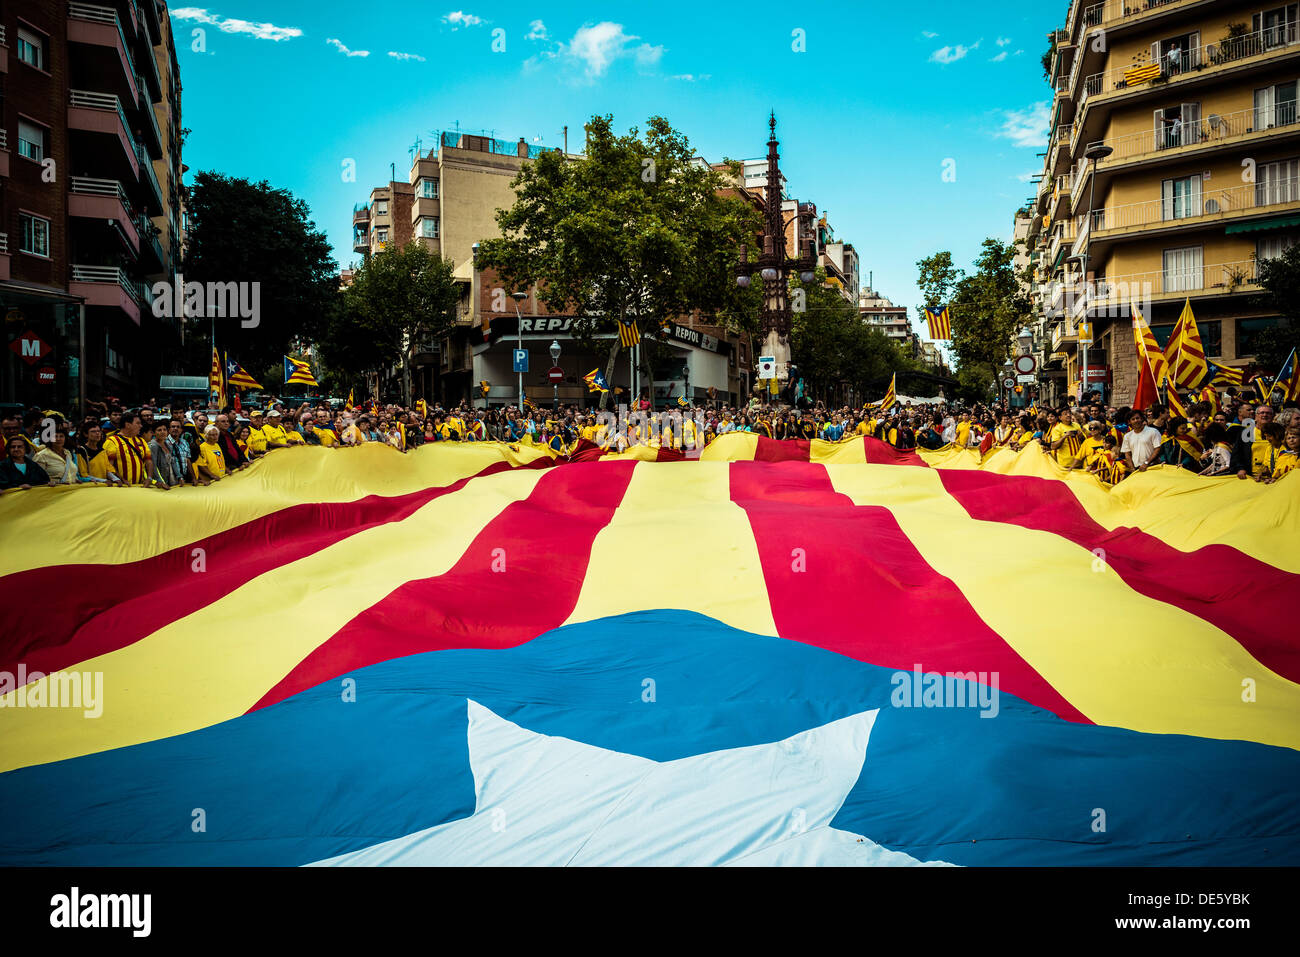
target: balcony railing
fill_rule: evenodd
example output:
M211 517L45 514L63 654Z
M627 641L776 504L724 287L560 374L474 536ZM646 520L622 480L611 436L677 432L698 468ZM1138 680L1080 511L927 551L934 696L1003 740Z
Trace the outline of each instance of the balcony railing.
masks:
M1300 177L1266 177L1252 184L1213 190L1195 189L1159 199L1095 210L1092 216L1092 227L1098 230L1106 230L1139 227L1205 218L1218 218L1257 209L1300 202Z
M0 233L0 254L9 254L7 233Z
M1111 308L1127 305L1131 302L1142 302L1156 296L1196 293L1234 292L1243 286L1257 286L1257 261L1252 259L1225 263L1191 266L1106 277L1097 281L1087 295L1078 299L1072 314L1077 317L1087 308Z
M7 46L7 42L5 29L4 25L0 24L0 46Z
M1084 30L1103 25L1110 26L1127 19L1134 20L1152 11L1166 7L1184 0L1106 0L1083 7L1079 21Z
M127 204L127 193L119 181L115 180L87 177L73 176L70 179L70 191L76 193L116 196Z
M1140 86L1158 81L1170 81L1202 70L1226 65L1248 58L1292 47L1300 41L1300 23L1292 21L1217 43L1211 43L1181 51L1165 53L1158 62L1109 71L1091 75L1085 79L1084 98Z
M71 269L73 282L116 284L126 291L139 303L148 303L152 301L151 291L146 284L129 278L123 269L118 267L72 264Z
M1206 144L1259 132L1296 125L1298 120L1296 102L1288 102L1262 108L1250 108L1230 113L1208 115L1190 122L1168 121L1160 127L1112 138L1103 142L1114 150L1112 155L1098 164L1103 166L1121 160L1187 146Z
M7 149L7 131L0 127L0 150Z

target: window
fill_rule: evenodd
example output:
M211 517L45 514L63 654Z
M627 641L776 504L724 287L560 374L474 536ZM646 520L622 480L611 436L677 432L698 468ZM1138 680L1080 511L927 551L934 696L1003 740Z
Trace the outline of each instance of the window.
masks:
M45 70L45 41L43 37L33 32L19 28L17 34L18 57L21 61L39 69Z
M1253 130L1258 131L1296 123L1296 81L1286 83L1262 88L1254 90L1254 117Z
M1285 251L1297 244L1297 237L1293 235L1281 235L1269 237L1262 237L1257 240L1256 260L1261 261L1280 257Z
M39 162L45 158L46 152L45 144L46 134L44 129L34 124L19 120L18 125L19 149L19 155Z
M1162 219L1167 220L1201 215L1201 174L1196 174L1188 177L1164 180L1162 184Z
M1208 357L1222 357L1222 346L1221 331L1222 325L1221 321L1202 321L1197 324L1202 341L1204 355Z
M439 194L438 190L439 182L436 178L425 178L420 180L420 194L422 198L438 199Z
M1165 250L1163 254L1163 292L1173 292L1198 290L1204 287L1203 277L1202 246L1191 246Z
M374 206L374 213L377 215L388 215L388 204L387 200L376 200Z
M1266 318L1238 318L1237 324L1236 358L1242 358L1255 355L1258 350L1258 338L1261 333L1276 326L1279 322L1275 316Z
M1150 330L1158 345L1163 349L1166 345L1172 333L1173 325L1154 325L1150 326Z
M20 251L48 258L50 254L49 249L49 234L50 224L49 220L34 216L20 213L19 217L21 230L20 245Z
M1254 14L1252 18L1252 32L1262 34L1261 44L1264 51L1296 42L1297 3L1284 6L1265 11L1261 14Z
M1166 76L1174 76L1194 68L1200 65L1200 36L1198 32L1189 32L1151 43L1151 62L1160 66Z
M439 237L439 217L422 217L420 220L420 235L427 238L433 238L435 239Z
M1184 103L1154 111L1155 149L1164 149L1196 143L1200 141L1200 103Z
M379 228L375 230L375 238L380 243L386 243L388 239L388 229L384 228Z
M1259 206L1293 202L1300 200L1300 192L1297 188L1297 180L1298 164L1296 159L1259 164L1256 171L1255 202Z

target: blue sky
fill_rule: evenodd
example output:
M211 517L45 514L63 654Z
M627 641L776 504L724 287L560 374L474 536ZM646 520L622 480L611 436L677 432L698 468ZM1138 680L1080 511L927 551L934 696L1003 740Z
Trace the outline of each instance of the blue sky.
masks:
M680 2L563 5L465 0L453 2L214 0L212 6L172 7L183 87L183 123L192 130L183 160L189 167L266 180L306 200L343 266L356 259L350 248L352 206L389 177L390 162L404 181L417 136L427 151L437 130L460 128L558 147L566 123L572 149L592 113L612 113L620 129L662 113L710 160L764 156L769 109L776 109L783 166L791 192L827 213L838 238L853 242L878 291L914 311L918 301L915 260L945 247L967 266L986 235L1010 239L1013 212L1034 189L1027 177L1041 168L1049 97L1039 63L1048 31L1064 17L1066 4L1021 4L750 3L728 8ZM356 183L342 179L346 160L355 160ZM955 182L943 181L945 160L954 160Z

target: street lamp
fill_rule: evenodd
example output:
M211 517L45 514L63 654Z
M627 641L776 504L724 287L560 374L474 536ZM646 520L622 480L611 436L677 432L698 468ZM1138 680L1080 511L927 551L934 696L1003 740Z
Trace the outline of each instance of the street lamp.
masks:
M561 354L561 347L557 340L553 340L549 348L549 352L552 360L553 367L558 366L559 359ZM558 380L553 383L553 411L558 414Z
M1091 164L1091 172L1089 184L1088 230L1082 255L1082 275L1089 288L1088 308L1084 318L1091 318L1093 307L1091 290L1094 286L1088 276L1088 265L1094 212L1093 208L1094 202L1096 167L1098 160L1104 159L1113 153L1113 148L1100 142L1091 144L1085 151L1084 156ZM1079 400L1088 391L1087 378L1087 364L1088 342L1079 342L1081 371L1080 390Z
M782 195L778 145L775 135L775 117L773 112L769 119L768 163L762 251L754 262L750 261L747 245L742 245L740 260L735 267L737 286L748 287L755 272L761 277L763 284L763 301L761 315L762 354L775 357L777 369L787 369L790 359L790 336L792 320L787 294L789 277L797 273L804 283L810 283L815 277L816 260L811 236L802 243L797 258L786 254L786 222L782 210ZM798 221L801 211L799 203L795 209L794 220Z
M1017 339L1023 355L1030 354L1033 344L1034 337L1032 332L1027 326L1022 328L1018 334Z
M512 300L514 298L517 317L517 349L522 351L522 317L518 305L529 296L526 292L516 291L511 293ZM518 407L521 414L524 408L523 370L518 373Z

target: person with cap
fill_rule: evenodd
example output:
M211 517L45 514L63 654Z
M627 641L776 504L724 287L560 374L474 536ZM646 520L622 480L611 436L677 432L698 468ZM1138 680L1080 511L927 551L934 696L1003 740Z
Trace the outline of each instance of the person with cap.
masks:
M265 425L262 411L258 409L250 410L249 430L247 440L247 453L250 459L265 455L267 451L267 440L263 430Z
M286 430L282 425L282 414L279 409L273 407L267 414L267 420L262 429L266 447L268 451L272 449L285 448L291 444Z

